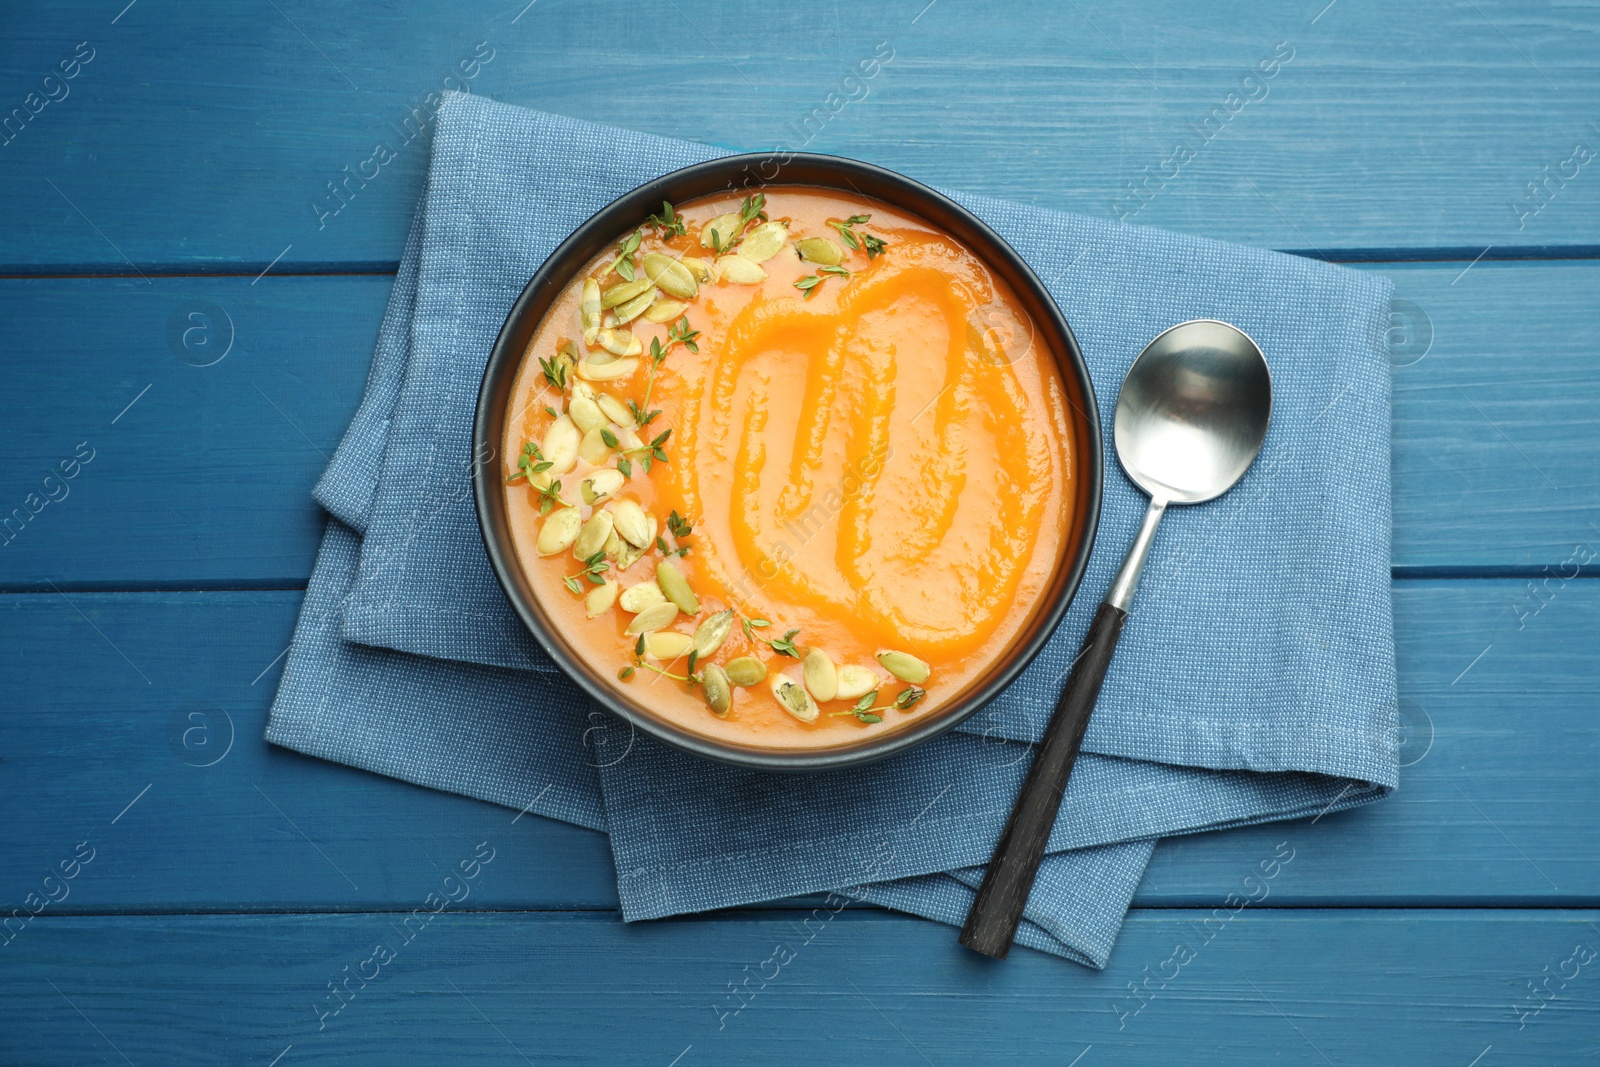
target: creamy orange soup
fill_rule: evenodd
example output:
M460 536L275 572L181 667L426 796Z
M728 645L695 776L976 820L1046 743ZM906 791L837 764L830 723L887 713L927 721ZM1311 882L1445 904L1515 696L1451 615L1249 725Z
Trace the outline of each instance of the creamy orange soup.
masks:
M587 267L547 312L528 349L515 388L505 444L508 505L518 556L556 629L621 691L684 729L746 746L785 748L835 746L927 716L964 689L1018 635L1046 586L1072 528L1074 464L1066 394L1056 365L1012 293L971 251L916 218L824 188L776 187L757 197L717 196L661 210Z

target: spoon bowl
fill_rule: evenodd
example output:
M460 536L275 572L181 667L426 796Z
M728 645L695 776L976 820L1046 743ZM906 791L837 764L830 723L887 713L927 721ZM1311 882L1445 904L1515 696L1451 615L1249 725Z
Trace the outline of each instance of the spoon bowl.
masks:
M1243 475L1259 452L1270 422L1272 391L1270 373L1260 347L1240 329L1216 320L1195 320L1173 326L1155 338L1132 364L1120 392L1114 416L1115 450L1128 477L1154 499L1174 503L1200 503L1221 495Z

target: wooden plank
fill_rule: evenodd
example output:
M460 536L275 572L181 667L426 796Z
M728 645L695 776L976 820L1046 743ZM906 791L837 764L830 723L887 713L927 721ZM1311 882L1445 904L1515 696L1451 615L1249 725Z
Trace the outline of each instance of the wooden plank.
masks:
M12 667L0 679L0 704L17 711L1 720L0 902L14 908L79 841L89 840L99 856L54 911L389 908L422 895L439 868L487 837L500 848L499 877L472 902L476 908L615 908L610 854L599 835L287 753L259 740L299 597L289 592L204 593L17 595L0 598L0 645ZM1278 824L1164 843L1137 900L1144 905L1219 905L1285 839L1297 853L1264 904L1600 904L1600 851L1592 847L1600 740L1592 726L1593 696L1600 670L1591 648L1600 622L1600 582L1570 582L1518 631L1510 606L1525 588L1510 581L1397 582L1395 594L1407 765L1398 794L1386 802L1309 824Z
M309 494L357 402L390 282L388 277L268 278L256 283L247 278L41 279L0 281L0 312L12 326L8 389L0 405L0 448L11 460L0 474L0 517L62 490L43 475L86 442L95 458L36 517L0 533L0 589L262 586L302 585L309 573L321 520ZM1588 399L1600 390L1600 357L1588 320L1600 295L1600 264L1538 262L1516 264L1382 265L1397 283L1394 445L1395 563L1399 573L1507 574L1558 568L1581 542L1600 546L1600 416ZM216 357L231 332L234 347L214 366L195 367Z
M8 324L7 388L0 404L0 439L9 462L0 477L0 515L12 521L0 530L0 573L9 587L85 586L302 586L308 577L324 519L310 493L357 405L392 278L375 276L326 279L223 278L16 280L0 283L0 304ZM74 468L74 455L93 457Z
M846 5L820 17L806 5L764 11L759 19L734 2L505 5L484 0L408 7L404 15L293 0L270 6L209 5L201 11L146 3L116 15L85 1L47 6L7 29L8 110L85 41L95 56L0 151L0 192L9 208L0 253L7 270L157 272L174 267L256 272L282 253L281 266L393 263L421 182L425 142L403 128L416 107L428 118L428 95L454 86L515 103L668 135L759 151L781 145L862 157L936 184L1273 247L1369 257L1403 249L1459 255L1591 254L1600 244L1600 185L1572 155L1577 142L1600 148L1590 103L1600 90L1600 20L1590 8L1453 0L1421 18L1379 0L1284 6L1261 1L1219 8L1169 0L1134 11L1102 0L1066 6L1035 0L997 19L985 5ZM364 167L341 211L328 219L329 185ZM857 67L878 53L894 58L865 80ZM1536 202L1526 188L1566 169ZM650 41L646 59L617 40ZM172 43L203 42L175 62ZM1129 183L1148 190L1135 213ZM395 157L374 165L380 143Z
M854 909L624 925L610 917L456 913L447 909L402 930L405 913L334 916L105 917L41 919L9 947L0 978L11 1020L0 1031L0 1055L9 1063L359 1064L426 1063L874 1063L1232 1064L1242 1062L1545 1065L1592 1057L1600 1010L1595 991L1600 913L1593 911L1243 911L1223 921L1204 911L1135 912L1105 972L1095 972L1026 950L999 964L960 949L949 927ZM477 886L506 878L497 858L478 870ZM1542 1001L1527 987L1549 981Z
M1383 265L1396 284L1392 460L1393 560L1399 574L1573 571L1569 562L1579 545L1590 559L1600 555L1600 411L1587 399L1600 391L1600 352L1593 329L1579 323L1600 301L1600 264L1540 264Z

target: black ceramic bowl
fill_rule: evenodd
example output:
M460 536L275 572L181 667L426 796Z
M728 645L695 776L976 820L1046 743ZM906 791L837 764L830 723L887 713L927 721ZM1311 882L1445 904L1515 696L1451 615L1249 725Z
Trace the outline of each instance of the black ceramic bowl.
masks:
M901 175L858 161L822 155L793 155L782 161L771 155L749 154L719 159L681 169L632 190L595 214L566 239L534 274L508 315L491 354L481 386L474 425L474 490L483 539L501 585L529 630L559 666L602 706L654 737L694 754L740 765L784 772L831 769L886 757L924 742L968 718L998 694L1039 652L1066 612L1087 565L1099 514L1103 460L1099 419L1086 364L1067 322L1032 270L992 229L952 200ZM938 710L894 731L864 731L860 740L836 747L781 749L737 745L696 734L623 693L568 645L543 611L518 558L508 523L501 449L510 394L529 342L549 307L585 265L667 200L676 204L740 188L753 192L791 185L833 188L915 215L964 244L1010 287L1033 323L1033 341L1054 355L1068 394L1077 474L1074 518L1050 582L1015 639L995 662ZM756 178L775 170L771 182Z

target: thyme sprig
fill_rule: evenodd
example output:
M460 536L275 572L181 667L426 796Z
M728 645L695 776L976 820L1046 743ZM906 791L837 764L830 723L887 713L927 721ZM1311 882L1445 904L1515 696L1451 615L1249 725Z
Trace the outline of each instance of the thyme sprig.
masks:
M610 564L605 557L605 553L602 549L583 560L584 570L574 575L567 576L563 581L574 594L582 595L584 591L582 580L587 579L591 584L602 585L608 580L604 577L604 572L609 569Z
M719 255L729 253L742 242L745 230L752 221L767 221L768 217L764 210L766 201L763 193L747 196L741 204L739 215L732 234L725 237L718 230L712 230L712 251Z
M672 204L664 200L662 204L662 211L659 215L651 214L645 219L645 224L659 230L662 238L667 239L677 236L685 235L687 231L685 219L676 212Z
M767 639L767 642L772 649L779 654L793 658L800 658L798 650L795 645L793 639L801 631L797 628L788 630L781 639Z
M568 389L570 383L569 364L560 352L550 358L539 357L539 363L542 370L544 379L559 393L564 395Z
M520 480L526 480L532 485L534 476L551 468L554 464L545 460L537 443L529 439L524 445L517 462L518 471L507 478L507 484L514 484Z
M691 328L686 313L668 329L668 341L663 345L659 338L652 338L650 348L650 364L648 369L647 388L643 405L636 405L630 400L629 405L639 429L645 426L661 411L649 409L654 383L658 369L674 346L680 344L697 355L699 351L697 342L700 332ZM644 470L650 470L647 462Z
M883 719L879 712L886 711L891 709L906 710L925 697L926 691L914 686L910 686L895 697L891 703L886 705L876 705L879 690L875 689L863 695L851 709L830 713L833 717L853 716L863 723L872 724L881 723Z
M815 294L817 287L827 280L825 276L830 275L847 277L852 273L842 266L830 265L818 267L818 273L811 275L806 275L794 282L795 287L801 290L804 294L805 299L809 299Z
M878 694L878 690L874 689L861 697L852 708L845 711L831 713L834 717L851 716L866 724L874 724L883 722L882 716L876 713L878 709L874 707Z
M830 221L828 224L837 230L846 244L853 249L866 251L870 260L885 251L888 246L881 238L864 232L859 234L854 230L855 226L863 225L870 221L870 215L855 215L842 222Z
M618 244L618 253L619 257L613 267L616 273L626 281L631 281L635 280L636 265L633 258L640 246L643 233L642 229L638 229Z

